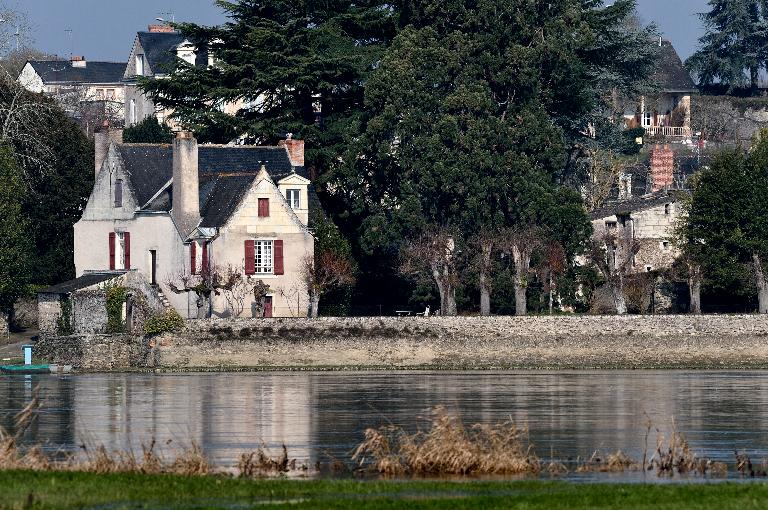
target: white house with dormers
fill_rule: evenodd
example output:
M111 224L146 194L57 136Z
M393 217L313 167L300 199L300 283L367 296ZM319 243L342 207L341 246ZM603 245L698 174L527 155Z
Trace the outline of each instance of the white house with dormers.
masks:
M257 315L252 287L259 281L268 287L265 309L265 316L284 317L306 316L308 302L307 291L303 282L303 262L314 255L314 240L308 228L310 210L318 204L304 166L304 142L288 138L274 147L199 145L189 132L179 132L172 145L148 144L123 144L116 133L97 133L95 185L81 219L75 225L75 264L78 277L93 271L136 270L145 277L184 318L200 316L195 293L174 293L168 284L179 281L180 275L195 275L213 268L230 268L242 275L245 289L240 306L233 306L232 296L225 293L213 297L210 312L216 317Z

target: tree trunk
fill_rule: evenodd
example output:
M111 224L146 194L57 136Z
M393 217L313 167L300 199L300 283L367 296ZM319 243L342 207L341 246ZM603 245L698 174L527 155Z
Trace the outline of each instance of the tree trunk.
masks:
M487 242L481 245L482 255L479 278L480 296L480 314L483 316L490 316L490 301L491 287L489 273L490 273L492 244Z
M549 272L549 315L553 315L553 274L551 270Z
M758 88L758 74L759 74L757 66L750 66L750 81L751 91L753 95L756 95Z
M449 316L457 316L457 308L455 294L455 289L452 285L448 285L445 298L445 313L442 315Z
M627 312L626 299L623 292L623 279L619 278L617 282L610 284L610 288L616 311L617 315L625 315Z
M525 250L521 250L519 246L513 246L512 250L515 267L514 287L515 299L515 314L518 316L524 316L527 312L527 303L526 294L527 288L526 281L523 279L527 277L530 267L530 253Z
M759 314L768 314L768 283L766 280L760 257L757 253L752 255L756 278L756 282L758 290L759 308Z
M700 269L696 266L689 264L688 269L688 281L690 300L689 310L691 314L701 314L701 291L702 279Z
M318 316L319 303L320 297L319 293L315 292L310 292L309 314L310 318L317 318Z

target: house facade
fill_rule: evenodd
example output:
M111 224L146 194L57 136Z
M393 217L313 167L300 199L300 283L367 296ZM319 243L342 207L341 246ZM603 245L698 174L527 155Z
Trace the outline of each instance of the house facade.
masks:
M667 269L672 266L679 255L679 251L672 243L673 230L680 217L681 209L678 198L675 193L662 191L652 195L632 200L620 201L591 212L590 217L596 239L629 239L638 244L638 250L632 261L628 273L639 273ZM610 256L614 249L621 249L622 243L617 243L616 247L606 247ZM616 260L622 260L623 254L615 252Z
M308 228L310 209L316 201L304 168L303 141L289 139L274 147L199 145L189 132L180 132L172 145L123 144L111 133L98 133L97 140L95 185L81 219L75 226L75 264L78 277L89 271L136 270L184 317L217 316L260 316L293 317L306 315L308 300L303 278L303 264L314 255L314 240ZM201 304L199 295L188 289L211 275L238 276L236 286L214 292L207 303ZM254 292L257 287L263 290L260 299Z
M698 92L689 72L685 70L683 63L670 40L658 39L659 59L656 72L650 77L651 84L655 91L641 97L636 101L630 101L625 109L624 117L628 128L644 127L647 138L688 140L692 137L691 122L691 97Z
M138 88L138 78L143 77L163 79L172 71L177 61L181 60L195 66L211 66L215 64L213 56L208 52L199 51L195 45L168 25L149 25L148 31L137 32L122 79L126 87L125 104L125 126L131 126L149 117L155 117L159 122L167 124L176 131L178 127L170 118L171 110L158 106ZM242 102L225 103L221 108L225 113L234 114L242 107Z
M124 116L125 86L122 80L126 65L124 62L89 62L83 57L72 57L69 61L61 60L28 61L23 68L17 80L22 86L31 92L44 94L53 97L69 115L82 123L87 130L91 132L105 120L109 121L111 125L117 126L122 124Z

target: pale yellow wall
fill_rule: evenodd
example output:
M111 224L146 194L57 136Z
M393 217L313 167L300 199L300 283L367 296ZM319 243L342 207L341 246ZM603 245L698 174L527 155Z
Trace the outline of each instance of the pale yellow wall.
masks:
M268 240L281 239L284 243L284 275L255 275L250 277L253 281L262 280L271 287L274 316L306 316L308 299L305 285L302 280L301 265L303 258L314 253L314 240L306 228L288 206L280 192L271 181L265 179L256 182L226 226L221 229L219 236L212 244L211 263L221 267L232 266L244 273L245 263L244 241L248 239L256 239ZM270 198L270 216L266 218L258 217L258 198ZM226 299L221 296L214 300L214 311L218 314L227 315ZM247 306L242 315L251 316L251 306Z

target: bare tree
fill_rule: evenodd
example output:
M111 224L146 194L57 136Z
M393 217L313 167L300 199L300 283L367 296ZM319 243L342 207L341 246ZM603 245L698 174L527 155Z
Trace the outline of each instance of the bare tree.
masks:
M543 256L538 268L539 276L544 283L545 291L548 295L548 304L549 314L552 315L554 307L554 292L557 285L557 280L567 270L567 256L561 244L556 241L550 241L543 246Z
M309 295L309 316L317 319L320 299L326 292L336 287L353 284L355 280L353 266L349 259L332 252L324 252L316 259L310 255L306 255L302 261L303 278Z
M501 244L504 252L511 255L515 268L515 275L513 280L515 296L515 312L519 317L527 314L527 292L528 282L531 271L531 260L534 252L544 246L545 236L539 227L532 225L527 225L504 230L501 234Z
M591 150L588 155L589 167L589 173L587 182L584 186L583 192L585 203L589 210L593 210L603 206L610 195L611 190L626 167L626 163L619 158L612 151L604 150Z
M622 315L627 313L627 305L624 290L625 280L632 267L634 259L641 246L639 242L628 235L611 230L606 230L599 236L595 237L590 241L587 252L588 259L593 263L605 280L611 294L616 313Z
M455 293L459 280L456 264L454 237L446 227L435 226L429 228L420 236L406 243L402 249L400 271L406 275L414 276L429 274L437 286L440 296L441 307L440 314L446 316L455 316L457 312Z
M230 313L234 317L238 317L244 312L246 300L253 292L256 282L248 278L237 278L230 287L222 290ZM228 269L227 273L234 272Z
M186 272L182 272L168 278L166 284L171 291L177 294L192 293L196 294L197 318L206 318L211 316L211 295L219 295L224 291L232 290L242 277L242 271L229 267L224 268L214 265L198 274L192 275Z
M473 238L472 243L476 248L474 251L475 255L473 263L478 272L479 278L478 282L480 291L480 315L485 316L490 315L490 301L492 289L492 280L491 276L492 268L492 257L494 250L499 246L499 235L498 231L487 229L483 229Z
M751 257L752 259L752 269L754 273L756 286L758 290L759 310L759 314L768 314L768 278L766 277L765 270L761 257L758 253L752 253Z

